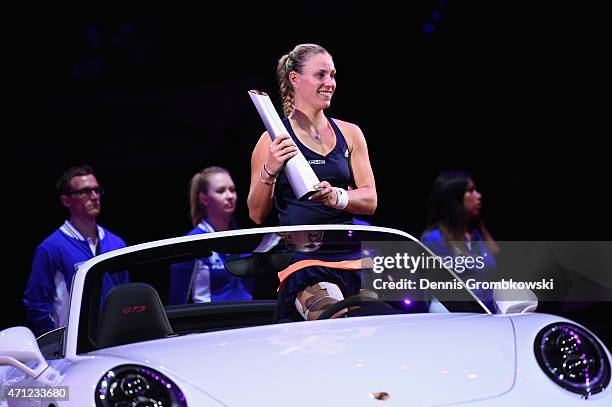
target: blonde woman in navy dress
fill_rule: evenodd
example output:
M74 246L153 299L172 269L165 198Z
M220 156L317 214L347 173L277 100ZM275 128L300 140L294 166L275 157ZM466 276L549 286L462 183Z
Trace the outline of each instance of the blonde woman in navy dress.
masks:
M259 225L265 221L274 204L278 212L280 225L353 223L353 215L373 215L377 205L377 196L374 177L369 158L365 137L357 125L327 116L324 111L329 108L336 88L336 69L332 57L323 47L313 44L301 44L279 59L277 71L285 116L284 121L288 134L279 136L272 142L268 132L263 132L252 153L250 190L247 202L251 219ZM352 295L360 283L355 273L338 272L334 269L331 276L318 273L295 273L283 283L285 293L291 291L290 298L313 291L314 295L305 295L306 300L296 306L303 318L313 319L321 313L321 308L338 300L340 291L345 295ZM321 190L305 201L297 201L283 169L285 162L297 154L298 148L304 155L321 182L313 186ZM315 282L323 279L335 287L322 288ZM317 300L317 309L309 309L309 303ZM303 275L297 279L296 274Z

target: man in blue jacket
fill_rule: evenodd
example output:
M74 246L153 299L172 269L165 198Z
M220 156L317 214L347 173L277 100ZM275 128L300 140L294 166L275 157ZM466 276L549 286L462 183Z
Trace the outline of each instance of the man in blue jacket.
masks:
M58 181L57 188L60 201L70 211L70 218L36 248L32 269L23 299L26 309L26 317L32 329L37 336L49 331L66 325L68 315L69 293L73 277L79 266L96 255L125 247L125 242L119 237L97 224L96 219L100 212L102 189L99 185L91 167L84 165L69 168ZM104 275L102 299L112 287L129 281L127 272Z

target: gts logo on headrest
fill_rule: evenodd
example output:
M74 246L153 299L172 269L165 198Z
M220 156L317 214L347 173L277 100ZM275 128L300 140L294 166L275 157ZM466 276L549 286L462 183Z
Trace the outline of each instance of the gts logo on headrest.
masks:
M145 311L148 307L147 305L141 305L137 306L127 307L122 310L123 314L134 313L141 312Z

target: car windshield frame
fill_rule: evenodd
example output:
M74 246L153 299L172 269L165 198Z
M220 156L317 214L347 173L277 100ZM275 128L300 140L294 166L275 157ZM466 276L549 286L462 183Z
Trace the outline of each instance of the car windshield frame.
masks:
M225 245L233 240L239 242L241 246L232 250L237 253L257 253L266 251L264 237L284 233L302 231L335 231L385 233L396 240L417 242L422 249L433 255L432 251L411 235L400 230L382 227L361 225L304 225L243 229L186 236L155 241L127 247L98 256L83 264L76 273L72 283L68 320L63 355L75 357L99 349L95 342L100 307L92 304L100 304L101 286L104 273L128 269L130 264L144 264L155 261L177 262L193 258L209 256L212 250L222 252ZM452 312L491 313L472 291L465 288L470 298L469 304L455 305L452 301L443 304ZM452 270L446 269L455 279L462 280Z

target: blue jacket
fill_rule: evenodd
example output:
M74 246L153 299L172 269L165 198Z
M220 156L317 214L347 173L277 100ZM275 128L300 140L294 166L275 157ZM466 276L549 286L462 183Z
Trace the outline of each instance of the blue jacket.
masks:
M169 305L185 304L191 301L196 302L210 302L252 300L253 282L249 277L244 279L232 275L225 268L224 264L229 260L229 255L214 252L211 257L177 263L171 266L171 271L169 295ZM207 222L203 221L186 235L193 235L214 232L213 228Z
M69 293L73 277L79 266L94 257L96 248L67 220L59 229L54 232L37 247L34 256L32 270L24 294L24 303L26 310L26 317L35 334L39 335L56 328L66 325L68 315ZM98 225L98 239L97 254L106 253L126 246L124 240ZM112 274L104 274L102 299L113 286L129 282L128 272L123 272Z

